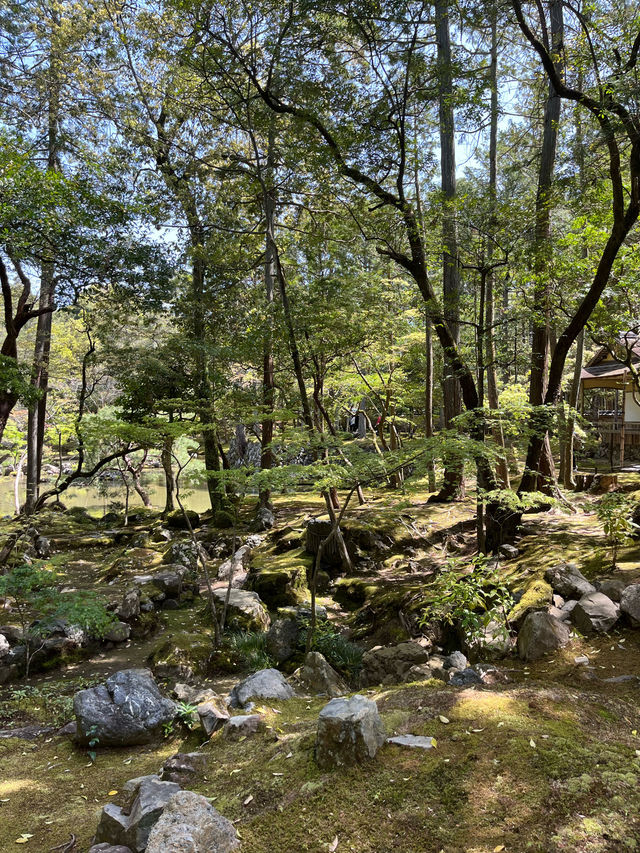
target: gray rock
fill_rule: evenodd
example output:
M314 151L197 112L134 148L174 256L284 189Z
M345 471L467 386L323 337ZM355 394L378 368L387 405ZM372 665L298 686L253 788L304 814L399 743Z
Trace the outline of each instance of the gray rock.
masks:
M557 593L566 598L574 598L578 599L585 595L596 591L596 589L583 575L575 564L568 563L557 565L546 570L545 574L545 578Z
M260 714L246 714L244 715L238 715L230 717L224 727L223 733L224 737L231 740L235 740L252 735L264 730L266 727L264 719Z
M267 633L266 642L266 648L269 655L279 664L283 663L294 655L297 649L299 631L298 624L295 618L283 618L273 622Z
M170 781L178 784L183 788L192 781L193 777L199 773L204 771L206 767L208 758L207 753L194 752L190 753L178 753L168 759L163 766L160 777L164 781Z
M131 745L148 743L162 734L162 725L174 719L176 711L175 703L162 696L150 671L146 669L131 669L117 672L106 680L106 684L80 691L74 698L74 711L78 727L76 739L80 745L87 746L90 739L97 738L99 747Z
M326 695L331 698L341 696L349 692L349 688L336 671L330 665L322 654L318 652L308 652L305 658L304 664L295 674L297 679L305 690L311 693Z
M214 732L223 727L228 720L230 716L220 700L208 700L197 705L197 713L202 727L209 738Z
M559 595L554 593L552 597L552 605L558 609L561 609L564 605L566 603L564 598Z
M364 686L380 684L392 684L404 681L410 669L414 666L428 662L429 656L425 649L416 643L406 642L393 646L374 648L364 654L361 673L361 681Z
M460 651L455 651L445 657L444 662L444 666L446 669L453 668L460 670L462 670L468 667L468 660L464 654Z
M512 545L508 544L504 544L499 547L499 554L508 560L516 558L519 554L518 548Z
M400 746L412 748L427 749L433 748L433 738L426 736L419 736L407 734L387 738L387 742L393 744Z
M274 514L268 507L260 507L257 512L252 527L253 531L260 532L270 530L274 525Z
M578 601L571 613L571 620L582 633L604 633L609 631L617 621L619 616L619 606L601 592L595 592L584 596Z
M198 547L192 541L173 541L163 556L163 564L179 565L187 569L189 573L196 573L198 569L199 556Z
M405 682L416 682L428 680L437 677L429 664L422 664L411 667L405 676Z
M227 624L231 627L239 630L254 631L267 631L270 625L270 617L262 601L257 593L247 590L231 589L227 614ZM227 589L214 589L214 596L222 605L226 599Z
M548 653L564 646L569 642L570 632L567 625L545 612L539 611L529 613L525 619L518 636L518 651L521 658L525 660L536 660Z
M563 620L569 619L572 612L577 603L577 600L573 599L565 602L560 611L563 613Z
M129 639L131 632L131 627L127 622L117 621L109 626L104 636L105 641L118 643L123 642Z
M268 668L259 671L245 678L234 687L230 696L230 704L234 707L243 707L252 699L287 700L294 697L295 693L280 671L274 668Z
M468 667L454 673L449 680L449 684L453 686L468 686L473 684L482 683L482 677L472 668Z
M231 575L233 578L232 584L236 587L240 587L246 578L253 549L250 545L245 543L244 545L237 549L233 555L222 563L219 567L217 576L218 580L228 580Z
M10 650L10 646L8 641L4 634L0 634L0 659L7 655Z
M149 836L147 853L228 853L239 848L240 844L237 834L231 822L218 813L216 809L202 796L190 791L181 791L171 798Z
M125 591L121 604L116 612L118 619L127 623L135 620L140 616L141 604L141 595L139 587L134 587Z
M131 804L124 809L112 803L104 805L95 837L95 842L129 847L134 853L142 853L146 848L150 832L173 795L179 792L181 786L172 782L161 781L157 776L147 776L131 781L133 789Z
M203 688L196 686L192 686L188 684L176 683L173 689L173 694L178 701L193 705L197 705L204 702L213 701L217 701L219 697L217 693L209 688Z
M620 601L620 606L621 612L625 613L629 618L634 627L640 626L640 584L633 584L626 587L623 592Z
M599 591L615 602L620 602L623 593L628 584L622 578L606 578L596 584Z
M342 698L332 699L320 712L318 723L315 756L318 766L324 770L359 763L373 758L386 739L384 728L375 702L359 694L348 699Z
M133 853L129 847L125 847L121 845L113 845L106 843L101 843L92 846L87 853Z
M49 539L44 536L37 536L34 543L36 556L43 559L49 558L51 554L51 544Z

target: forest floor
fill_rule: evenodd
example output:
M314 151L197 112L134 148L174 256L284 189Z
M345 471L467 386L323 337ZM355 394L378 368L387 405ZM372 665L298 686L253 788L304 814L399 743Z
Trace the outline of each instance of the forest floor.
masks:
M217 809L236 824L244 853L290 853L334 850L361 853L475 853L535 851L601 852L640 850L640 681L605 682L606 677L640 676L640 631L615 630L607 636L574 636L566 649L527 666L513 655L495 661L499 673L494 684L462 689L431 681L361 690L376 701L388 734L407 733L436 737L436 749L408 751L387 743L368 766L323 773L313 761L315 728L325 697L300 697L259 708L269 722L267 732L235 743L176 728L161 742L143 747L98 750L95 762L56 730L71 719L72 694L120 669L146 665L150 654L164 639L211 630L202 620L201 601L178 610L161 612L159 631L147 638L103 649L93 657L0 688L0 850L49 851L75 837L74 853L88 850L103 804L118 800L123 784L130 778L158 771L169 756L198 749L211 755L205 772L190 787L210 798ZM339 602L327 595L331 618L364 646L402 640L397 602L413 601L415 590L424 590L443 564L449 547L462 557L473 553L472 531L464 525L473 515L473 499L454 505L427 505L424 493L398 498L386 493L351 513L348 523L365 526L387 536L390 544L383 562L365 564L356 576L339 580ZM595 512L595 497L571 495L577 511L527 515L517 558L503 564L504 577L514 589L526 586L560 560L574 560L589 579L606 575L608 555ZM47 512L39 527L54 543L53 563L67 585L90 587L112 597L121 590L104 572L124 551L87 519ZM308 515L321 512L320 502L305 494L276 499L276 527L295 531ZM640 542L623 547L617 573L633 579L640 574ZM198 681L225 695L241 675L214 673ZM276 557L268 538L258 560L305 561L297 548ZM627 473L620 478L626 491L640 489L640 475ZM590 658L587 666L574 661L583 654Z

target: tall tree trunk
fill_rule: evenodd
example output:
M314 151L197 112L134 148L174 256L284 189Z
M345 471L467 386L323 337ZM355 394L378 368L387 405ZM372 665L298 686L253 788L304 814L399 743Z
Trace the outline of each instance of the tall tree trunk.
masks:
M443 308L446 321L456 346L459 344L460 290L455 202L456 190L455 123L454 119L452 65L448 7L448 0L435 0L437 50L440 86L439 95L439 119L441 158L441 183L443 199L443 220L442 229L443 251ZM445 352L443 385L445 426L451 428L453 419L462 412L460 385L451 361ZM463 467L457 463L448 463L445 467L443 486L437 496L431 496L440 501L464 498Z
M495 212L497 196L497 137L499 114L498 89L498 50L497 27L497 7L494 3L491 12L491 48L490 81L491 94L490 115L489 184L491 211L491 232L495 227ZM485 293L485 354L487 385L487 401L490 409L496 411L499 407L494 322L494 289L495 269L491 267L494 247L493 240L489 239L487 245L487 262L488 270ZM503 451L500 456L496 468L496 475L501 488L509 488L509 471L505 451L504 437L500 421L496 420L492 427L493 440Z
M167 435L164 440L161 455L161 461L165 477L165 485L166 489L165 506L162 515L166 515L174 511L175 507L174 499L176 488L175 477L173 471L172 452L173 454L173 438Z
M539 407L543 405L547 387L547 380L551 348L550 290L548 272L551 232L552 189L561 107L561 99L550 80L545 110L536 202L533 275L534 279L531 364L529 401L532 406ZM554 465L545 417L534 417L531 422L534 429L541 430L541 455L539 463L534 469L525 468L519 492L536 491L553 494L557 488ZM550 23L551 51L558 76L563 74L562 46L564 29L562 0L553 0L550 6Z

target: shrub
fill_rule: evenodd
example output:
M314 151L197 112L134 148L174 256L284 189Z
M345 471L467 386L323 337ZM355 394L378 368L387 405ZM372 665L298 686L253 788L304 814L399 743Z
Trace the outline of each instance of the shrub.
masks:
M350 679L355 678L362 666L363 651L355 644L346 638L327 620L318 620L316 624L313 639L311 645L311 650L320 652L338 672ZM306 649L307 637L310 626L310 620L305 619L301 624L301 628L299 636L299 646L302 650Z

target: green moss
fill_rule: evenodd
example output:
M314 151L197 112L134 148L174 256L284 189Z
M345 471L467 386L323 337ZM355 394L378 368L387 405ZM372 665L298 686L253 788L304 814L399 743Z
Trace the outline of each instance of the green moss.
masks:
M547 582L541 579L537 579L528 585L523 594L520 600L512 609L508 615L508 621L515 624L519 623L529 611L544 608L552 602L553 589Z

